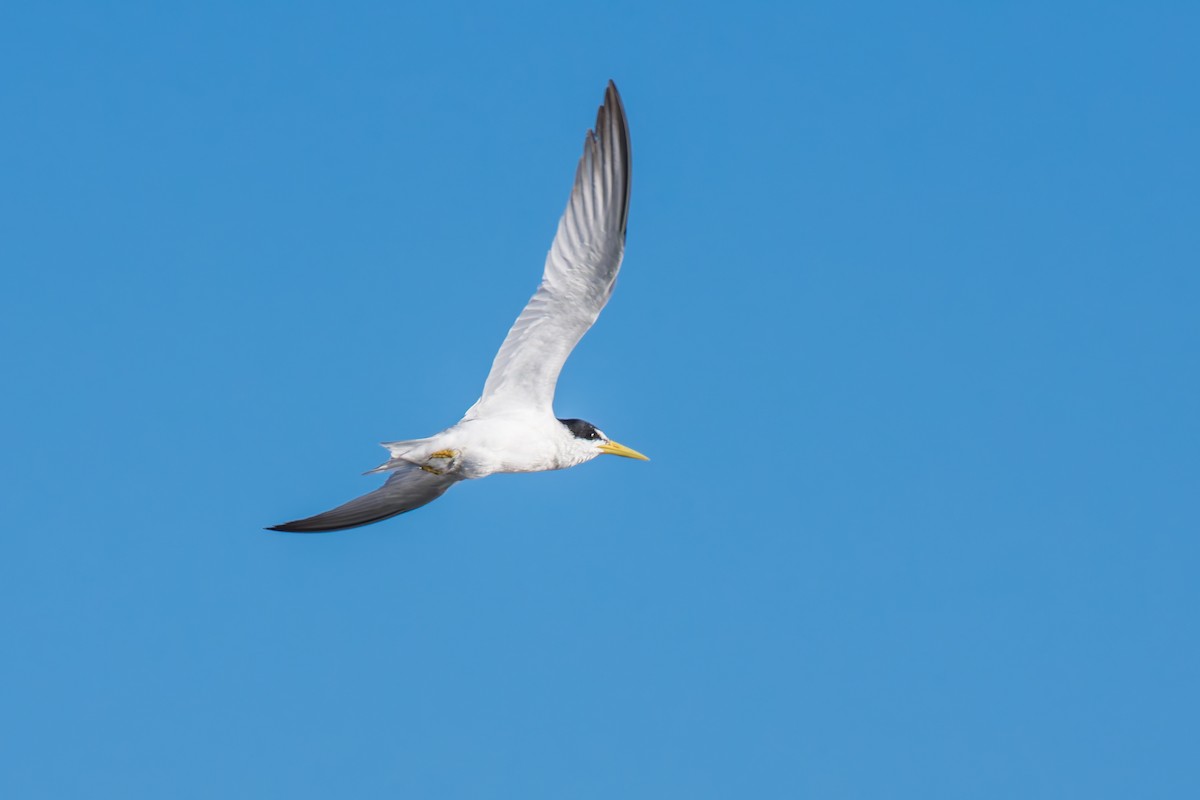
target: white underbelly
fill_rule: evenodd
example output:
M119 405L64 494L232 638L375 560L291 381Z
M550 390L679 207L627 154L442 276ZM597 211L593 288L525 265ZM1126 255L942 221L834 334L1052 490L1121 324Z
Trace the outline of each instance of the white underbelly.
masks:
M476 420L456 426L447 432L447 443L461 454L457 472L464 479L474 479L497 473L531 472L558 469L557 449L540 425L510 420Z

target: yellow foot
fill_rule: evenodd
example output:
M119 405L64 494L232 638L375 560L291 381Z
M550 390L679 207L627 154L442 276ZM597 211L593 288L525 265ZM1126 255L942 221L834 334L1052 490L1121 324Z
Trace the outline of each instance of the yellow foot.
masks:
M439 475L444 475L455 467L460 454L458 450L444 449L435 452L429 456L425 464L421 465L421 469L432 474Z

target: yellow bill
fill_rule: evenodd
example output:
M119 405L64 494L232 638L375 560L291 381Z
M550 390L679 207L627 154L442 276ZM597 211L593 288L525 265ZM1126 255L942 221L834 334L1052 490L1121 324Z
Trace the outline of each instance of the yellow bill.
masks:
M644 460L649 461L648 457L630 448L611 440L600 445L598 449L604 453L640 460Z

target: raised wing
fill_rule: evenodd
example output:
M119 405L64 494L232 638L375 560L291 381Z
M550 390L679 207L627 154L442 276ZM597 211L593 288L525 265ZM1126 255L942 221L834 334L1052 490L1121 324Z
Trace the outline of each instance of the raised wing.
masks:
M480 400L467 412L467 418L514 409L551 413L555 387L562 367L571 351L595 321L611 295L623 255L629 202L631 158L628 128L620 95L610 80L593 129L587 133L570 198L549 252L540 286L510 330L493 363Z
M415 465L408 465L393 473L381 488L359 497L331 510L311 517L274 526L268 529L289 532L324 532L356 527L379 521L420 507L438 498L452 485L456 482L455 478L430 473Z

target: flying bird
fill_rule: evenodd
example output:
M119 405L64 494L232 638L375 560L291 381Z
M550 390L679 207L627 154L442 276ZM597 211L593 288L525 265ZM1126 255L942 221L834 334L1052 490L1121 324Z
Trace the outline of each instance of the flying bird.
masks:
M415 509L440 497L455 483L499 473L536 472L574 467L605 453L648 461L646 456L616 442L588 421L556 418L552 407L556 383L567 357L596 320L611 295L623 256L630 194L631 153L627 121L619 93L610 80L593 129L587 132L572 191L546 260L540 286L512 326L494 360L480 397L458 423L431 437L384 443L391 458L372 472L390 473L383 487L315 516L274 526L269 530L296 532L325 532L371 524Z

